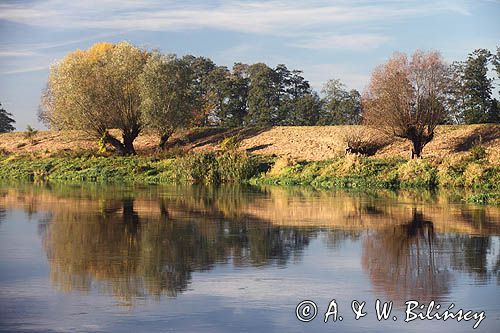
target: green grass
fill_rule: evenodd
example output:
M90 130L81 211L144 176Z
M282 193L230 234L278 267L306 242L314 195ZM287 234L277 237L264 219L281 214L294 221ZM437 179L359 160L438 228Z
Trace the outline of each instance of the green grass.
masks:
M204 152L171 159L157 159L150 157L109 157L97 156L65 157L33 158L14 156L6 156L0 157L0 179L5 179L75 183L89 182L100 183L133 183L154 184L179 182L183 181L197 183L206 183L240 182L255 175L257 171L256 160L251 158L244 153L232 152L217 153L213 152Z
M498 166L489 164L486 159L469 157L456 160L432 161L424 159L408 161L401 158L391 158L381 159L353 156L348 156L326 161L312 162L291 161L283 158L273 159L255 156L233 150L220 152L205 151L172 158L161 159L152 157L105 157L88 154L42 158L31 158L26 156L0 155L0 179L68 183L118 183L161 184L183 182L208 184L231 183L248 183L256 185L268 184L286 186L304 185L325 189L341 188L378 189L400 189L404 188L425 189L446 188L471 190L474 194L466 196L466 201L483 204L500 204L500 170Z

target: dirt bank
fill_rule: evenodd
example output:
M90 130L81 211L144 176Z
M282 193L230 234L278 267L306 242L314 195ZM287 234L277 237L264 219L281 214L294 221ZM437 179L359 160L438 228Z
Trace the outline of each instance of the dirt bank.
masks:
M356 130L375 136L379 135L372 130L359 126L300 126L298 127L275 127L262 129L228 130L217 128L199 128L192 130L179 132L170 140L169 147L186 150L216 149L223 139L238 134L242 139L241 148L256 154L287 156L294 159L315 161L333 158L344 153L346 135ZM466 153L479 138L489 154L490 161L494 163L500 163L500 125L462 125L458 126L439 126L433 141L426 146L423 153L425 157L445 157L449 155L457 155ZM33 153L44 156L63 151L76 151L84 149L97 149L96 140L89 140L84 133L76 131L42 131L36 137L36 142L32 145L20 132L0 134L0 148L11 153ZM409 142L404 140L393 140L376 152L375 157L401 156L407 157L410 146ZM156 136L146 132L137 138L134 145L139 154L149 155L154 152L158 140Z

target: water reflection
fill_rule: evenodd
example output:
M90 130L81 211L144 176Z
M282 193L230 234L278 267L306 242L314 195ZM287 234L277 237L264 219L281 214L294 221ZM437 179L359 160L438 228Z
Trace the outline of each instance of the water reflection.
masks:
M7 210L6 209L1 203L4 200L2 200L6 195L7 194L1 191L0 192L0 225L4 219L5 219Z
M462 271L467 273L478 283L484 284L496 276L498 285L500 282L500 256L498 253L498 244L495 245L490 237L477 235L457 235L449 240L451 248L451 263L454 270Z
M389 299L417 299L421 301L439 300L448 293L451 276L449 269L450 264L449 252L443 251L443 242L435 235L433 222L425 219L422 213L414 208L410 220L403 224L393 226L380 230L364 239L362 259L363 267L368 273L371 281L376 290L384 292Z
M6 216L6 209L0 206L0 225L5 218Z
M90 290L93 281L103 282L99 287L104 291L126 299L148 295L159 296L163 294L173 296L186 289L192 272L211 269L215 263L227 262L231 258L235 266L278 264L285 265L289 258L298 256L303 248L308 244L311 231L277 226L254 219L221 219L220 213L190 211L187 217L177 211L183 207L176 204L175 200L165 199L159 200L160 216L154 217L140 217L134 206L134 199L123 200L101 201L101 213L67 209L60 214L55 213L44 235L44 245L51 264L51 277L54 283L65 290Z
M500 213L498 208L462 205L437 193L425 194L414 192L374 192L369 194L340 192L318 192L310 189L262 188L231 186L216 188L192 187L113 188L85 187L0 187L0 204L10 208L21 207L29 214L46 212L39 229L50 265L52 283L62 290L88 292L95 288L119 298L132 301L139 297L175 296L188 288L193 272L212 270L217 265L227 264L231 267L286 266L299 261L312 240L320 236L333 255L348 240L361 244L361 258L358 262L371 281L374 290L396 300L415 298L422 301L442 299L449 295L455 272L467 274L479 282L486 282L498 275L500 263L498 244L491 236L500 234Z

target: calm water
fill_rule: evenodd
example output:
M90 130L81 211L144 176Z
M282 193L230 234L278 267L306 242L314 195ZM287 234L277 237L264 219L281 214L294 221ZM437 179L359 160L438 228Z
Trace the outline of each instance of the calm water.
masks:
M217 188L187 187L151 187L139 188L0 185L0 331L103 332L246 332L391 331L470 332L476 320L460 321L415 320L405 324L405 301L416 300L426 305L432 300L441 305L441 312L454 303L453 312L460 308L484 313L486 317L479 325L478 332L500 332L500 208L458 204L452 195L409 192L317 192L305 189L260 188L234 186ZM296 305L303 300L312 300L317 304L318 316L309 323L296 319ZM389 320L377 321L374 305L377 299L394 302ZM329 303L334 298L342 320L322 322ZM365 317L355 321L351 306L352 300L365 301Z

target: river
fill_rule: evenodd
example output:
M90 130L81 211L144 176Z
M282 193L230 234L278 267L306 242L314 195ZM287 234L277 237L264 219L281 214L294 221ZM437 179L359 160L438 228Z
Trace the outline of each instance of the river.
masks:
M477 322L477 332L500 332L500 208L461 203L454 194L413 191L319 191L309 188L231 186L213 187L185 186L82 186L27 184L2 184L0 188L0 332L358 332L362 331L383 332L469 332ZM423 305L422 317L430 302L442 307L430 314L440 313L454 305L449 312L470 311L463 319L410 319L408 311L411 299ZM392 311L386 319L377 320L376 301L392 303ZM356 309L367 314L355 320L353 301ZM333 313L324 320L329 307Z

